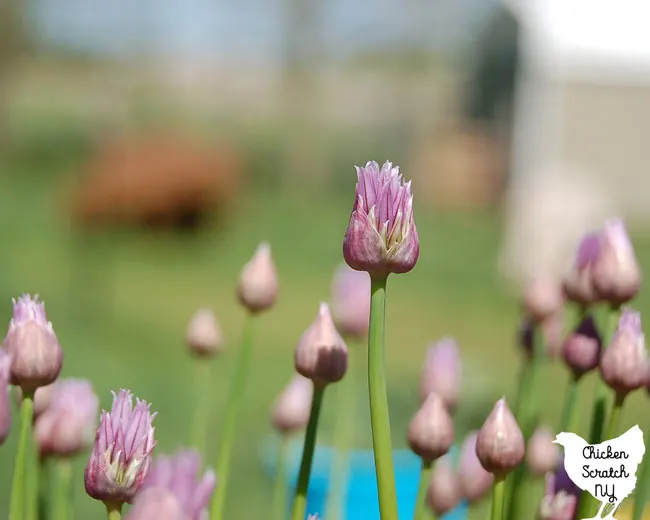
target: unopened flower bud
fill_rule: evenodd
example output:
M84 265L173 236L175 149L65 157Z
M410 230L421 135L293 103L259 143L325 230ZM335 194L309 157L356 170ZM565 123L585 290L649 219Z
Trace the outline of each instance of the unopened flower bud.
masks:
M276 269L272 259L270 245L266 242L262 242L258 247L253 257L243 268L240 277L238 288L238 296L241 303L252 313L257 313L268 309L276 302L278 291L278 281Z
M530 438L526 452L526 461L531 471L534 475L543 475L556 469L559 454L559 447L554 443L555 437L553 433L549 428L543 427L539 427Z
M478 436L478 432L473 432L468 435L463 443L460 456L458 474L460 482L462 494L467 501L471 504L480 500L487 492L491 488L494 481L494 475L484 469L479 460L476 453L476 445Z
M307 330L303 334L297 346L295 353L295 365L297 372L312 380L315 386L321 386L341 380L347 371L348 359L348 352L346 344L335 328L327 303L321 303L317 317Z
M133 506L126 515L125 520L149 520L153 519L160 520L188 520L176 498L168 489L157 487L151 487L138 494L134 502Z
M286 434L292 433L306 428L309 421L310 416L313 391L313 384L311 380L297 373L283 390L276 400L273 407L271 420L274 427L281 433Z
M600 252L597 259L593 265L593 282L599 297L614 306L618 306L633 299L639 291L641 284L641 273L633 247L622 219L611 219L605 223L602 233Z
M426 461L432 462L448 452L453 443L454 437L453 421L441 397L431 392L410 423L408 430L408 443L413 452Z
M455 409L459 399L461 375L462 368L457 343L451 338L444 338L432 346L427 350L426 359L420 387L420 394L423 401L432 393L437 393L451 413Z
M495 405L479 432L476 447L476 454L483 467L488 471L497 475L505 475L517 467L523 461L525 450L525 444L523 435L512 413L508 407L503 397Z
M14 306L13 314L8 331L3 343L3 348L12 355L11 384L19 386L25 391L33 392L38 388L52 383L58 376L61 370L63 353L51 324L47 319L43 302L28 295L24 295L13 302Z
M413 199L410 182L405 183L399 171L399 167L393 167L392 163L386 161L380 170L377 162L371 161L364 167L356 167L358 179L355 195L355 201L343 244L343 252L346 263L355 270L368 272L372 275L385 276L391 273L405 273L414 268L419 255L419 240L413 216Z
M443 457L436 463L427 492L427 502L437 517L441 516L454 509L460 500L461 496L461 489L459 477L452 467L447 457Z
M563 359L577 379L586 373L598 367L600 360L602 346L600 334L597 329L592 314L586 316L575 329L569 334L564 343L562 350Z
M221 329L212 311L208 309L199 309L193 316L188 326L186 334L186 343L190 350L199 357L206 357L211 356L217 353L222 349L223 343L223 337Z
M598 302L599 297L594 285L592 271L594 262L597 260L600 253L600 235L595 233L589 233L584 236L579 245L574 264L569 272L565 277L563 283L563 288L564 294L567 300L578 304L582 306L587 306Z
M536 324L528 317L524 318L520 331L520 343L526 356L530 356L533 354L535 337L535 328L539 327L541 336L540 340L543 341L544 354L550 358L556 358L561 350L564 332L564 313L559 312L550 316L540 323Z
M354 270L344 264L337 269L334 279L332 290L332 312L335 324L342 335L357 338L364 337L368 334L370 306L370 277L366 272Z
M564 298L560 284L554 279L548 276L540 276L529 281L524 288L523 301L523 306L526 313L534 323L539 323L553 315L558 313L562 309L564 302Z
M52 391L51 404L36 420L34 429L37 443L41 457L51 456L70 457L83 451L91 445L96 430L99 401L90 382L85 380L68 379L56 381Z
M605 349L600 362L600 371L605 382L621 397L636 389L643 387L646 381L648 366L648 357L645 345L644 335L641 328L641 318L639 313L627 308L622 312L616 332L609 346Z
M7 438L10 432L12 419L11 408L11 402L9 392L9 381L11 366L11 357L2 349L0 349L0 445L2 445Z

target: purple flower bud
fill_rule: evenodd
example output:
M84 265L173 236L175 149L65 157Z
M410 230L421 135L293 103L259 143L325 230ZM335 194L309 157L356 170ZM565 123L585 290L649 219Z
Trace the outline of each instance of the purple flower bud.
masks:
M565 317L563 312L559 312L550 316L536 326L530 318L524 318L520 331L520 342L526 356L531 356L533 352L534 328L540 326L542 339L544 342L544 349L547 356L551 358L557 357L561 350L564 332Z
M648 358L645 343L644 335L641 328L641 319L640 314L626 307L621 314L617 330L608 348L604 351L600 363L600 371L605 382L621 397L636 389L643 387L646 381L648 366Z
M356 197L343 245L343 252L346 263L355 270L368 272L372 275L385 276L391 273L406 273L414 267L419 255L419 240L413 216L413 197L411 193L411 182L404 183L398 167L393 167L391 162L386 162L380 170L377 162L371 161L364 167L356 167L358 179L355 193Z
M270 246L267 242L263 242L258 246L253 258L243 267L240 277L238 288L238 293L239 301L252 313L257 313L270 308L276 302L278 291L278 281L276 269L272 259Z
M517 467L523 461L525 450L525 444L523 435L512 413L506 403L505 398L501 398L495 405L479 432L476 447L476 454L483 467L488 471L494 474L505 475Z
M208 309L199 309L193 316L188 326L186 333L186 342L191 352L200 357L209 357L221 351L223 344L223 337L221 329L212 311Z
M197 452L190 450L181 450L171 457L162 456L155 459L147 476L143 483L141 492L145 492L151 489L165 489L175 497L183 512L185 520L200 520L207 511L208 504L216 485L216 474L210 469L200 479L201 457Z
M149 470L152 452L155 446L153 421L156 413L150 414L150 404L137 398L135 407L133 407L133 394L127 390L120 390L118 394L113 393L113 403L111 412L102 412L92 451L84 475L86 492L92 497L98 500L124 503L131 502L145 478Z
M364 337L368 334L370 306L370 278L366 272L356 271L343 264L337 269L334 279L332 290L332 314L337 328L343 335L358 338Z
M478 436L478 432L472 432L466 438L461 449L458 473L461 487L462 494L469 503L474 503L481 499L485 494L491 488L494 481L494 475L484 469L479 460L476 453L476 445Z
M63 353L51 324L47 319L43 302L39 302L37 297L24 295L17 300L13 300L14 307L13 316L6 336L3 343L3 348L12 355L11 384L19 386L25 391L33 392L39 387L45 386L53 382L58 376L61 370Z
M621 219L611 219L605 223L602 234L600 254L594 263L592 273L594 286L600 298L615 306L619 306L633 299L638 292L641 284L641 273L636 258L633 246L627 233L624 223Z
M558 445L554 443L555 436L549 428L545 427L539 427L529 439L526 454L526 461L531 471L535 475L542 475L555 470L559 455L559 449Z
M553 315L557 315L563 309L564 299L561 287L557 281L550 277L546 276L540 276L529 281L526 285L523 296L523 306L526 313L534 323L540 323Z
M272 424L280 433L287 434L292 433L306 428L309 421L310 416L313 391L313 384L311 380L297 373L283 390L275 401L272 411Z
M458 474L454 471L449 462L447 457L443 457L436 463L427 492L427 500L429 505L436 515L438 517L442 516L456 507L461 497L461 488Z
M545 494L540 504L538 515L538 520L575 520L577 511L578 499L580 494L580 490L569 478L564 468L563 460L561 459L557 467L555 474L548 474L546 478L546 489Z
M307 330L303 334L297 346L295 353L295 366L298 373L312 380L314 385L321 386L341 380L347 371L348 359L348 352L346 344L335 328L327 303L321 303L317 317Z
M8 437L11 427L12 416L11 409L11 402L9 393L9 382L11 366L11 357L2 349L0 349L0 444L1 446Z
M592 273L593 265L598 258L600 253L600 245L601 239L599 235L595 233L589 233L584 236L579 245L574 264L569 272L565 277L563 283L563 289L565 297L570 301L578 304L584 306L593 304L597 302L599 298L594 286Z
M126 515L125 520L149 520L153 519L160 520L188 520L175 496L165 488L152 487L137 494L133 506Z
M441 397L445 405L451 413L455 409L459 399L461 374L462 370L459 351L456 342L451 338L443 338L427 350L426 359L420 387L421 400L425 400L431 392Z
M433 393L426 399L409 424L407 440L412 451L426 461L432 461L437 459L448 452L454 440L454 429L451 417L441 397Z
M576 378L580 377L586 373L598 367L600 360L602 345L601 338L596 326L592 315L591 314L584 317L580 324L570 333L563 344L562 353L564 361L571 370Z
M96 424L99 402L90 382L85 380L68 379L57 381L53 387L50 406L38 417L35 423L35 435L41 457L46 457L50 455L69 457L79 453L91 446L96 428Z

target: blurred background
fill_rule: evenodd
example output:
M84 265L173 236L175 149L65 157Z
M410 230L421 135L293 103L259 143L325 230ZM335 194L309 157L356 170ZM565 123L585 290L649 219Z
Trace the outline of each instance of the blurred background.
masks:
M629 62L637 80L618 85L608 67L599 75L565 74L573 62L559 72L530 65L516 19L523 12L490 0L354 0L170 0L166 2L114 0L2 0L0 7L0 269L0 315L9 323L12 297L27 291L40 294L66 353L63 375L91 378L105 408L110 406L110 390L125 387L154 404L160 452L169 452L185 442L192 408L192 361L184 346L185 326L200 305L214 308L227 340L227 351L215 361L211 463L244 314L233 296L239 271L262 239L271 242L282 289L277 307L261 319L252 376L240 425L227 510L230 518L264 518L272 487L264 468L264 446L269 434L269 405L292 375L294 345L329 294L353 200L356 178L353 167L371 160L396 162L412 181L422 256L411 274L392 277L389 285L387 358L394 444L404 448L406 424L418 406L418 382L427 345L445 335L457 337L464 357L464 393L457 419L458 436L479 427L497 397L513 395L519 359L516 342L519 316L515 282L534 270L562 268L578 233L613 211L632 218L641 266L650 262L650 241L643 228L647 194L637 183L647 182L644 134L648 119L647 76L638 61ZM556 422L568 373L559 365L546 376L557 392L545 400L547 419ZM15 438L0 453L0 504L7 504ZM100 518L104 509L83 494L82 471L85 460L79 460L77 517ZM573 127L530 129L540 111L580 122ZM335 399L326 400L321 442L331 441ZM357 448L371 447L368 420L358 423ZM640 394L626 411L629 421L648 404ZM529 153L528 143L552 142L558 147ZM616 180L630 164L636 177ZM527 84L519 92L515 87L527 69ZM650 310L646 292L637 306Z

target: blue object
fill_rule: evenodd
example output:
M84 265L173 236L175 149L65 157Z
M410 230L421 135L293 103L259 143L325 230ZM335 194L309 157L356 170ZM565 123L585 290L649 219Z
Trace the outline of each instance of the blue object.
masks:
M373 450L355 450L350 453L347 492L344 498L344 520L380 520ZM394 455L395 473L398 503L399 519L409 520L413 517L420 476L421 460L409 450L395 450ZM320 520L327 516L326 508L331 466L334 450L326 446L317 446L313 461L307 500L307 515L317 513ZM287 463L288 476L287 481L288 493L293 496L301 459L302 443L292 443ZM467 520L468 514L467 504L463 502L454 510L444 516L441 520ZM268 469L272 475L275 465L275 461L270 462Z

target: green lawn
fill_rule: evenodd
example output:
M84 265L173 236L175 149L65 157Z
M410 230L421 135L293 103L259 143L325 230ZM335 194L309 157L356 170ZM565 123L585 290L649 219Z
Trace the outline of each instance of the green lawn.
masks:
M31 182L26 171L15 170L0 177L0 228L3 250L0 260L0 315L7 324L11 314L11 297L27 291L41 294L66 354L63 375L91 378L105 408L110 405L110 390L125 387L148 400L159 414L156 420L159 453L173 450L185 442L192 409L192 361L182 345L186 323L197 306L208 305L214 309L227 337L227 351L214 362L212 449L214 448L243 317L233 295L239 271L261 240L270 240L282 284L278 306L260 319L253 369L235 451L228 515L231 520L267 518L271 486L262 469L261 449L269 430L268 411L273 399L291 376L295 343L316 314L319 301L328 300L331 274L342 259L341 245L352 201L352 190L346 200L300 196L256 195L244 200L223 233L207 232L196 240L170 235L151 236L136 232L84 241L72 235L59 212L54 191L43 176ZM457 418L459 435L479 426L494 401L503 394L512 397L518 364L514 340L518 310L495 273L499 229L497 217L487 215L467 216L435 215L416 207L416 219L421 241L421 258L411 274L392 277L389 283L387 361L394 444L403 448L406 425L417 405L418 378L426 344L444 335L454 335L461 345L464 362L464 399ZM544 404L547 417L555 421L563 400L566 374L559 366L548 372ZM7 444L0 449L0 502L3 512L7 507L16 429ZM85 459L78 460L76 518L102 518L102 507L84 496L82 471ZM626 425L635 419L648 428L646 396L638 393L627 408ZM320 440L331 438L335 401L326 402ZM365 414L358 424L358 446L370 447L369 426ZM650 245L646 239L639 248L643 265L650 265ZM638 305L650 310L647 296ZM351 169L350 191L354 176Z

